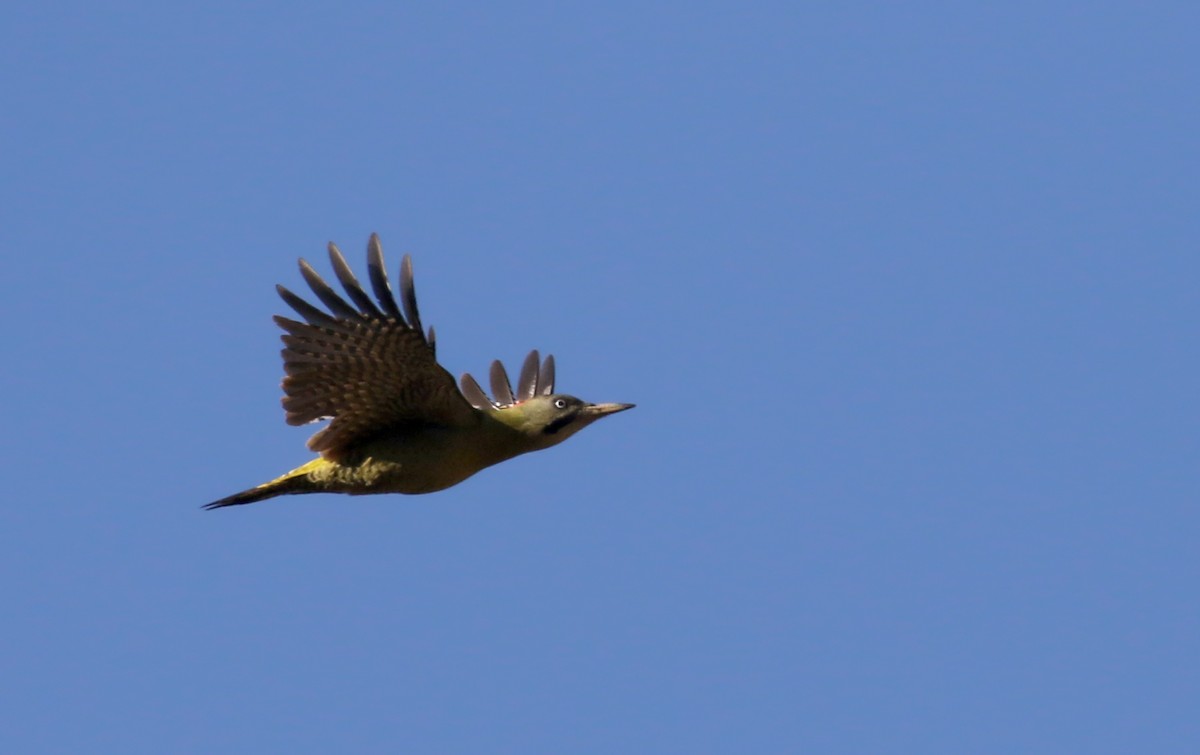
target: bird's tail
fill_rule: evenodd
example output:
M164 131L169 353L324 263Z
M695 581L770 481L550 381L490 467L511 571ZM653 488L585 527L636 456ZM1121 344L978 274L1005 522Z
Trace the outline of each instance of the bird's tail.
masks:
M322 489L311 481L307 473L324 462L323 458L318 458L271 481L204 505L203 509L210 510L232 506L252 503L282 495L321 492Z

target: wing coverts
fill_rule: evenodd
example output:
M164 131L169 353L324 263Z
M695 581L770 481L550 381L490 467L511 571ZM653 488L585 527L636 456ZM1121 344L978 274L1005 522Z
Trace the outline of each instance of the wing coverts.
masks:
M275 322L285 331L283 357L285 373L282 402L288 424L299 425L330 418L330 425L311 436L308 447L333 460L382 433L403 432L405 428L436 426L466 426L477 420L475 410L459 391L452 376L436 362L434 329L424 333L417 306L410 259L406 254L401 265L400 294L403 314L391 292L378 237L373 234L368 246L368 271L374 300L366 293L335 244L328 245L331 265L350 302L343 298L304 260L300 261L301 275L328 312L314 306L282 286L276 286L281 297L305 322L276 315Z

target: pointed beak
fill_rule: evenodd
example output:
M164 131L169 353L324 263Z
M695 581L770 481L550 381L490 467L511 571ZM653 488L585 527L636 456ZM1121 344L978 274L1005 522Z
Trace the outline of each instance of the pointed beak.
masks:
M603 403L599 404L590 404L584 407L581 414L598 418L604 416L627 410L635 407L635 404L615 403Z

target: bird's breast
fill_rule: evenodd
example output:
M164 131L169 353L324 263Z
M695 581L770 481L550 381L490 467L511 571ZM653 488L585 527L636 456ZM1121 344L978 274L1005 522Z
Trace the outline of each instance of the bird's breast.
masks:
M354 458L344 463L332 463L324 472L322 482L332 490L353 494L386 493L422 494L442 490L462 481L484 468L521 453L526 450L486 432L446 428L429 428L382 438L364 445Z

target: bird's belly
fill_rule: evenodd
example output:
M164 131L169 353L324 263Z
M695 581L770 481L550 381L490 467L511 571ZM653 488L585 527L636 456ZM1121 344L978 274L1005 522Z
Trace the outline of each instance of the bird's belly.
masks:
M445 489L465 479L476 471L425 463L366 457L358 464L351 466L343 466L329 475L328 484L331 489L351 494L366 494L389 493L418 494L434 492Z
M406 438L393 441L380 441L364 448L356 460L330 470L329 483L331 487L350 494L394 493L419 494L439 491L457 484L489 464L470 448L454 443L439 434L420 438Z

